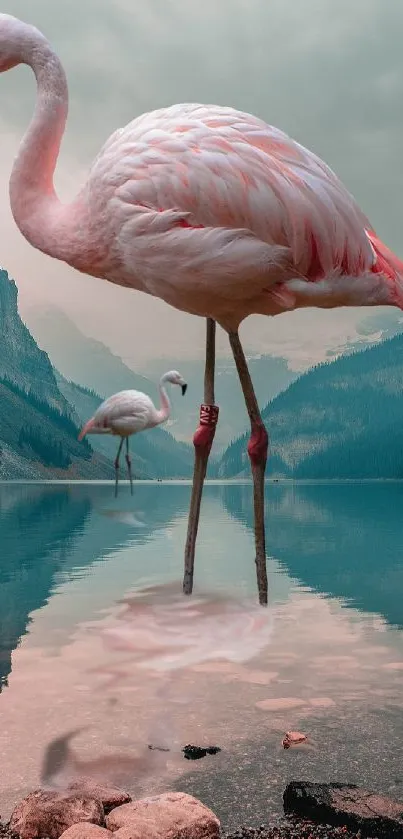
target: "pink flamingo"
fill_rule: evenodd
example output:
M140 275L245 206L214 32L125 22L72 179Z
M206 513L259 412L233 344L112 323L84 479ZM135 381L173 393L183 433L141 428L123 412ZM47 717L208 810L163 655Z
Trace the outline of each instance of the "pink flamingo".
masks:
M130 454L129 453L129 437L141 431L153 428L167 421L170 415L171 407L165 384L170 383L181 387L182 395L186 394L187 384L179 372L174 370L166 373L160 378L159 387L161 403L160 409L156 408L149 396L142 392L134 390L121 391L106 399L98 408L93 416L86 422L79 435L79 440L83 439L86 434L110 434L121 437L115 461L115 497L118 493L119 465L120 457L124 441L126 441L126 452L125 457L127 465L131 491L133 495L133 485Z
M218 415L214 400L215 322L228 333L250 420L252 434L248 445L254 488L256 562L260 603L267 604L267 581L264 518L264 476L269 445L238 333L240 322L253 313L273 315L303 307L390 305L403 308L403 264L377 237L371 225L337 177L316 155L257 117L227 107L181 104L145 114L111 135L91 167L87 181L71 205L62 205L55 194L53 177L68 111L68 89L63 67L48 41L36 28L7 15L0 15L0 72L24 62L32 68L38 84L35 113L14 164L10 181L10 200L14 219L22 233L33 246L82 272L159 297L178 309L207 318L205 405L201 406L200 424L194 436L195 466L185 557L184 593L192 591L195 547L202 489Z

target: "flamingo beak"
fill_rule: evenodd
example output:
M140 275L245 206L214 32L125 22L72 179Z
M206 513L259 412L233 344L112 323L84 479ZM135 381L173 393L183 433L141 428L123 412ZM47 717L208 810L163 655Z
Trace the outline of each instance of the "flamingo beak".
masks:
M188 387L186 383L183 383L181 386L181 391L183 396L184 396L187 390L187 386Z

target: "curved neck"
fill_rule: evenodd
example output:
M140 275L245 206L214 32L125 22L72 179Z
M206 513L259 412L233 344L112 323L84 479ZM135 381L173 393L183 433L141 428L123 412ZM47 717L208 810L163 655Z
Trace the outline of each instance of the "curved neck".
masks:
M171 411L171 406L170 401L165 386L165 381L164 377L162 377L159 384L160 400L160 409L156 412L158 419L158 424L165 422L169 418Z
M58 199L54 189L53 178L68 113L68 94L67 81L62 65L46 40L33 28L22 41L21 52L21 62L29 65L35 74L37 85L37 100L34 114L23 140L11 174L9 190L11 207L15 222L26 239L36 248L59 259L65 259L68 255L71 232L63 223L64 208Z

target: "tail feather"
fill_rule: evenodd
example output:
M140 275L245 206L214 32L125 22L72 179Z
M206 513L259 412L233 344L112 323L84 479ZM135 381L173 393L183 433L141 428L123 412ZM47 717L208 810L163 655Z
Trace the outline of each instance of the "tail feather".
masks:
M367 231L376 259L375 263L372 269L374 273L380 273L387 277L390 294L390 303L403 310L403 262L372 232Z
M94 418L91 418L83 427L80 432L78 438L79 441L81 441L87 433L91 433L91 432L94 428Z

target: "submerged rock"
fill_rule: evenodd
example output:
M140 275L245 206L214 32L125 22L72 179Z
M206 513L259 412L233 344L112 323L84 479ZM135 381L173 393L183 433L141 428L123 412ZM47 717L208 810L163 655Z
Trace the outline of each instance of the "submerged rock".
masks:
M219 746L201 747L197 746L188 744L182 750L186 759L191 760L198 760L208 755L214 755L220 752L221 750Z
M339 826L344 826L353 831L360 831L363 837L377 837L377 839L403 839L403 804L389 797L373 793L357 786L338 783L325 784L305 782L291 782L286 788L283 796L284 810L286 814L292 814L324 824Z
M298 746L302 744L307 742L307 736L301 732L295 731L287 731L283 739L282 744L284 749L288 749L293 746Z

